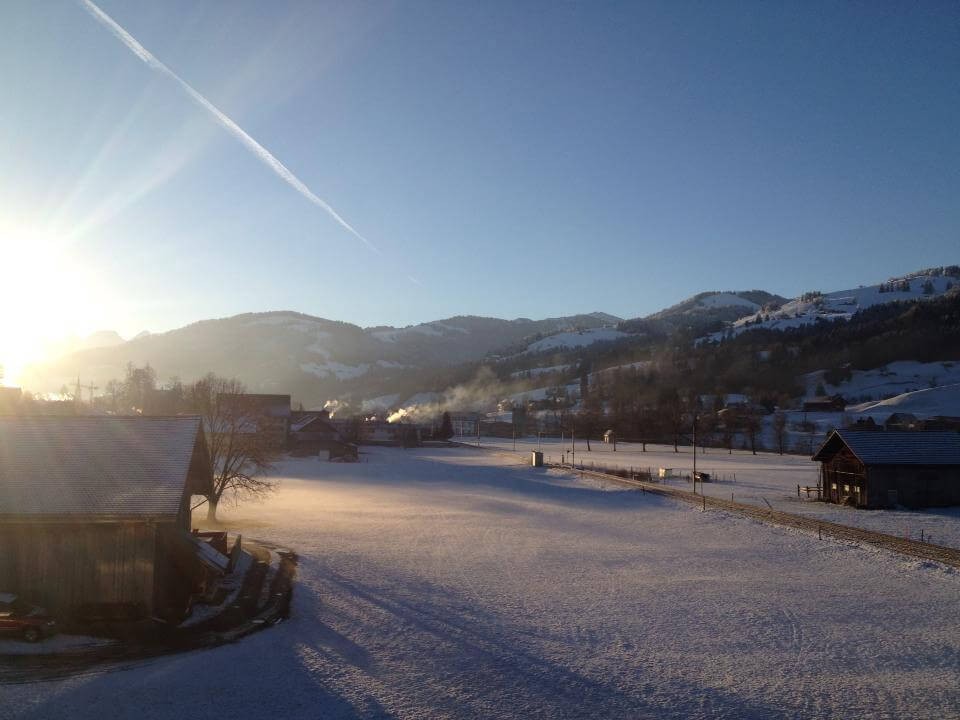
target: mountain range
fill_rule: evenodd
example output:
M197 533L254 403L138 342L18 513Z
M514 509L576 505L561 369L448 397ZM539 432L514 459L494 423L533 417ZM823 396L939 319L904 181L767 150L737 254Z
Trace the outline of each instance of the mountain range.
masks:
M601 312L536 320L457 316L402 328L383 326L366 328L291 311L251 313L197 322L165 333L143 333L126 342L108 330L76 343L54 360L28 368L22 385L36 392L55 392L78 381L103 387L112 379L123 379L128 364L153 366L162 383L175 376L187 382L211 371L243 381L251 392L288 393L308 407L347 395L359 400L393 394L404 397L423 391L439 391L472 375L480 364L496 365L503 375L537 375L536 369L575 364L587 349L597 358L599 348L649 348L679 335L698 342L715 341L756 328L778 329L827 318L849 317L858 310L884 302L921 300L943 295L960 281L960 271L953 266L922 271L874 285L825 294L812 292L791 300L762 290L703 292L675 305L642 318L625 319Z

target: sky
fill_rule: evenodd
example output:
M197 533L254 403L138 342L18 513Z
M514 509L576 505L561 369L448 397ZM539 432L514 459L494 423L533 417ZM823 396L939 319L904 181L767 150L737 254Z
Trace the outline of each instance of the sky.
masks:
M99 0L97 7L158 61L146 63L89 6L73 0L0 0L0 303L5 309L0 351L10 364L46 338L112 328L126 337L243 312L288 309L363 325L404 325L461 314L537 318L600 310L624 317L643 316L704 290L761 288L787 296L867 284L923 267L960 262L960 6L953 2L702 2L311 2Z

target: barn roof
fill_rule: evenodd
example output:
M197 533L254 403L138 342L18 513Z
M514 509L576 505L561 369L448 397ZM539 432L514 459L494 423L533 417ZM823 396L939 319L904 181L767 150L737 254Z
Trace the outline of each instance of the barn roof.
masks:
M102 417L20 417L0 418L0 516L177 516L185 491L201 494L211 481L210 465L198 417Z
M960 465L960 432L930 432L855 430L834 430L813 457L814 462L828 460L845 445L866 465Z

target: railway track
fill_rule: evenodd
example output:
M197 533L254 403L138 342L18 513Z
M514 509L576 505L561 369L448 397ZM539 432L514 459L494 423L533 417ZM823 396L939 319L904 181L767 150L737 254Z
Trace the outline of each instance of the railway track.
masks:
M646 492L670 497L707 508L713 508L735 513L770 524L794 528L824 536L865 544L920 559L932 561L960 568L960 550L883 533L810 518L790 513L702 495L689 491L622 477L594 470L578 470L584 475L598 478L639 488ZM550 464L550 467L561 469L577 469L567 465Z

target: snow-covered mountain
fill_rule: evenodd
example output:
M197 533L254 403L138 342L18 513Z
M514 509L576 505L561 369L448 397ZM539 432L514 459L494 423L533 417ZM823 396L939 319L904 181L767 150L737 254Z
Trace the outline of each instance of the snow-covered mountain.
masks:
M784 303L777 309L759 309L734 321L730 327L710 334L705 339L716 340L737 335L743 332L760 328L781 330L813 324L819 320L847 320L857 312L877 305L901 301L912 301L932 299L940 297L960 284L960 268L953 266L949 268L936 268L894 278L879 284L832 292L824 294L818 291L810 292Z
M294 312L283 311L247 314L198 322L169 332L141 335L127 342L121 341L66 353L55 361L30 368L23 385L36 391L53 391L79 377L102 386L111 379L122 378L128 363L152 365L162 382L173 375L188 381L209 371L240 378L252 390L263 392L289 392L313 399L336 395L339 383L360 379L383 379L410 370L449 366L482 360L502 352L519 352L531 344L553 336L593 331L620 334L608 327L621 319L601 313L534 320L523 318L513 320L460 316L404 328L382 327L366 328Z
M677 316L709 313L718 309L728 309L737 316L744 316L758 311L766 305L776 305L784 302L785 298L760 290L749 291L715 291L699 293L677 304L649 316L649 319L664 319Z
M154 366L162 383L175 376L187 382L209 371L242 380L252 392L286 392L308 405L348 396L356 404L366 400L377 405L393 405L420 392L443 390L472 376L478 363L494 366L499 377L522 384L518 391L572 381L582 362L595 376L616 364L631 368L669 340L671 347L694 338L717 340L755 328L779 329L814 323L820 318L848 318L860 310L882 303L931 299L960 291L960 268L954 266L916 273L868 287L828 293L809 293L791 301L762 290L704 292L649 316L626 321L600 312L536 320L457 316L401 328L384 326L366 328L290 311L255 313L202 321L164 333L143 333L126 342L114 333L100 333L53 361L29 368L22 384L31 391L55 391L80 379L103 387L109 380L123 378L128 363ZM903 383L883 394L919 388L915 384Z
M623 331L653 335L667 335L678 330L702 334L718 330L727 324L767 308L779 307L787 298L761 290L744 291L712 291L699 293L676 304L647 316L626 321L618 327Z

